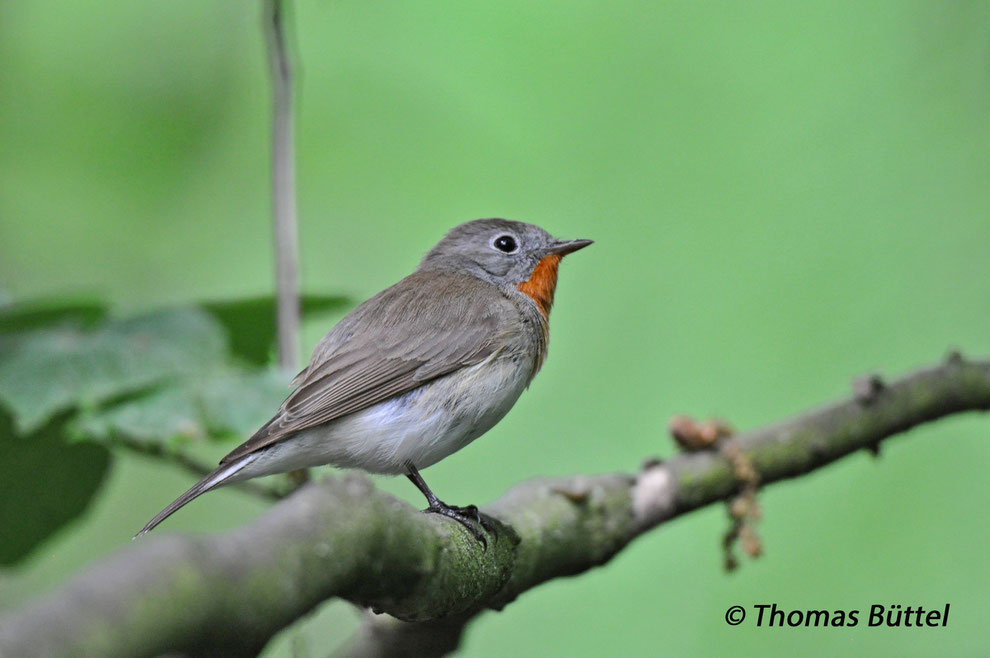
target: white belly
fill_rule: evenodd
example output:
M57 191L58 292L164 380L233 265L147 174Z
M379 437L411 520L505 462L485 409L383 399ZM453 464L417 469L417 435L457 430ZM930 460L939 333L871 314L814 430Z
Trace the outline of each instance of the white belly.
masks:
M405 472L407 462L423 469L448 456L483 434L503 418L524 390L532 372L532 364L505 358L493 359L429 382L422 387L317 427L307 429L264 450L229 481L234 481L301 468L330 464L345 468L358 468L375 473L397 474Z

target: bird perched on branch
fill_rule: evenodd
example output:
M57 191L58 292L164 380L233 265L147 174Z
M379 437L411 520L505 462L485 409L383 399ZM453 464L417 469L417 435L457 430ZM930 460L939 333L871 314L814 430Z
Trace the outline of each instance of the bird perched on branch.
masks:
M558 240L536 225L501 219L480 219L457 226L426 254L415 272L353 309L316 346L309 363L291 383L296 387L270 421L221 461L219 466L149 521L137 535L145 534L181 507L208 490L256 477L326 464L384 474L405 474L428 499L427 511L448 517L466 526L484 546L487 523L475 506L460 507L444 504L428 487L418 470L436 463L485 433L503 418L542 366L547 354L549 319L561 257L591 244L591 240Z

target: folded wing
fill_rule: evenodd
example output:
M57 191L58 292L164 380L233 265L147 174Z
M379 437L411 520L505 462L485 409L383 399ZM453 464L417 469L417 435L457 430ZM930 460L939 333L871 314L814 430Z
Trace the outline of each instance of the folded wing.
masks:
M431 380L488 358L497 349L499 333L504 330L505 305L511 304L493 285L473 278L423 272L411 275L362 304L333 328L315 348L310 364L292 382L298 387L283 403L278 413L246 442L226 456L220 464L226 464L271 445L294 433L363 409L416 388Z

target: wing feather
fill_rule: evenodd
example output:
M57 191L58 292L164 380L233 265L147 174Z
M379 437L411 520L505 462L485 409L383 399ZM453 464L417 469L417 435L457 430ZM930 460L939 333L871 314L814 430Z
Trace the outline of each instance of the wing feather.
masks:
M295 432L327 422L414 389L433 379L484 360L497 350L500 336L505 330L506 306L512 306L495 285L470 277L446 275L435 272L422 272L413 274L364 303L338 323L317 345L309 365L292 381L297 387L283 403L277 414L247 441L225 457L220 464L225 464L273 444ZM443 300L444 306L438 307L437 300Z

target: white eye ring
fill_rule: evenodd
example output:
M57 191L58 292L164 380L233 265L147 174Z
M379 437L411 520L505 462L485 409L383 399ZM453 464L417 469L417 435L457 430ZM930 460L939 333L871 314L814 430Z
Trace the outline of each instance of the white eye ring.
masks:
M510 254L516 253L519 249L518 240L514 235L506 233L507 234L501 234L494 238L491 244L492 248L503 253Z

